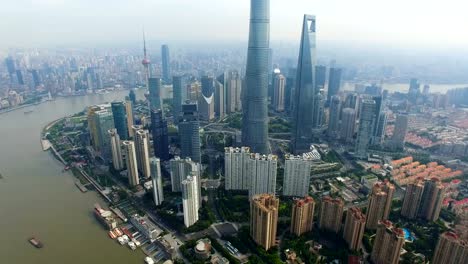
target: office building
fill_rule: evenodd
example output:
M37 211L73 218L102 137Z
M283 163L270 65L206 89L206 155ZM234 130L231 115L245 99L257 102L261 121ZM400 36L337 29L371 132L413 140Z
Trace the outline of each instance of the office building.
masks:
M425 181L424 186L424 190L421 199L420 207L419 212L419 217L429 221L436 221L439 217L445 193L445 188L442 182L437 178L433 178Z
M298 236L300 236L305 233L312 231L315 203L314 199L308 196L304 198L295 200L293 204L292 209L291 223L290 232Z
M150 158L149 151L149 131L140 129L135 132L135 147L137 159L138 169L143 176L143 177L148 178L151 176L149 158Z
M185 227L189 227L196 223L199 219L199 214L198 210L200 209L200 197L199 178L189 175L186 179L181 182L182 192L182 203L183 207L184 223Z
M153 188L153 198L156 206L159 206L164 201L162 177L160 165L160 159L159 159L155 157L151 157L150 160L151 176Z
M179 130L180 141L181 149L181 157L184 158L188 157L197 162L201 162L200 137L199 131L200 125L198 117L197 104L195 103L187 103L182 105L182 112L183 112L178 124Z
M129 136L128 134L127 117L126 109L125 104L123 101L115 101L111 103L111 106L114 122L115 127L119 136L121 140L127 140Z
M164 82L166 83L170 83L171 81L171 69L170 54L168 45L162 45L161 48L162 68L162 77Z
M180 115L181 115L182 111L182 104L188 99L187 92L187 81L185 77L183 76L174 76L173 79L173 107L172 111L174 123L178 123Z
M355 151L355 156L362 159L367 158L368 154L368 146L369 148L371 138L372 138L376 120L375 114L376 110L376 101L368 99L363 99L361 103L360 110L359 126L358 130Z
M275 69L275 74L273 77L273 107L277 112L281 112L285 110L285 88L286 78L280 73L278 69L276 71Z
M347 210L345 223L343 233L343 239L347 242L349 250L355 251L359 251L361 248L361 243L365 229L366 217L358 207L352 207Z
M129 138L133 138L134 135L133 132L132 128L134 124L133 109L133 104L131 100L126 100L125 102L126 120L128 135Z
M246 173L251 176L251 181L249 189L249 197L259 194L275 194L276 188L277 166L278 161L276 155L262 155L258 153L252 153L249 158L247 162Z
M151 112L151 126L153 142L154 155L164 161L169 160L169 148L168 129L167 120L163 116L162 111L153 109Z
M291 146L292 151L296 154L303 152L308 151L309 147L313 140L312 136L314 129L318 128L318 123L317 118L321 116L320 112L322 102L320 92L315 85L316 46L315 27L315 16L308 15L304 15L301 41L297 72L296 87L294 91L294 106L292 118L293 124Z
M461 238L454 232L447 231L441 234L438 241L437 245L435 249L433 259L431 263L436 264L466 264L468 260L468 241Z
M108 132L110 139L111 150L112 156L112 165L115 170L118 171L122 170L124 167L122 152L121 147L121 143L119 135L117 131L117 129L109 129Z
M326 77L326 66L321 65L317 65L315 68L315 73L316 77L315 82L315 86L317 91L325 89Z
M286 154L285 157L284 175L283 186L283 196L291 196L302 197L307 196L309 192L310 182L310 174L313 157L306 155L300 155L296 156L288 154Z
M404 235L404 231L401 229L393 226L392 222L387 220L379 221L371 255L371 259L372 263L379 264L395 264L399 263L400 255L401 250L405 242Z
M340 231L343 214L344 206L344 201L339 198L334 199L328 196L322 198L320 210L319 221L319 227L321 230L325 230L330 232L337 233Z
M125 159L126 161L127 175L130 187L131 186L135 186L139 184L139 180L137 162L137 158L136 154L135 145L133 141L123 141L122 144L124 152Z
M391 141L391 145L394 149L399 150L403 150L405 143L405 139L407 132L408 128L409 116L406 114L398 114L396 118L393 135L392 136Z
M341 86L341 82L342 70L341 68L337 68L331 67L329 73L329 79L328 88L327 101L330 103L333 96L337 95L339 91Z
M341 101L340 97L335 95L331 97L331 101L329 103L329 120L327 133L329 137L334 138L338 138L340 133L340 127L341 105Z
M342 114L341 129L340 128L341 133L340 138L344 141L348 143L350 143L354 141L354 137L356 125L356 110L352 108L345 108L342 110Z
M414 182L407 185L401 211L401 215L409 219L414 219L418 217L418 212L420 207L421 199L423 194L424 188L424 183L423 179L419 179Z
M181 182L187 178L187 176L191 175L197 177L199 180L200 176L200 164L193 161L189 158L182 159L177 156L170 160L170 166L171 184L173 192L181 192Z
M107 104L105 108L98 106L99 110L93 111L90 113L88 113L88 121L91 137L93 144L94 150L103 158L107 160L112 157L110 136L107 131L114 128L114 122L112 113L109 110Z
M372 145L377 146L382 146L384 142L385 138L386 129L388 117L388 113L385 111L380 110L382 111L380 111L376 113L377 121L375 127L374 135L371 141Z
M198 111L200 120L207 121L213 120L215 116L215 110L214 79L211 77L203 76L201 80L201 93L198 98Z
M250 158L250 149L247 147L236 148L230 147L225 149L225 164L224 168L225 184L225 190L249 190L251 178L249 174L246 172L247 168L247 163Z
M225 93L226 101L226 113L230 114L242 110L241 94L242 88L242 80L239 73L236 71L231 71L224 74L226 78L225 83L225 87L226 95Z
M149 87L149 91L148 98L150 110L162 110L162 105L161 92L162 86L161 79L159 78L153 77L148 79Z
M413 78L410 81L410 85L408 93L408 99L412 104L416 104L418 100L420 93L421 93L420 88L420 84L417 79Z
M251 2L250 17L250 26L248 50L245 80L246 87L243 93L243 101L242 106L243 110L242 139L242 145L250 147L253 152L262 153L269 153L268 140L268 115L267 96L268 98L269 50L270 0L256 0Z
M262 194L253 196L250 205L250 233L252 238L257 244L261 246L266 250L267 250L276 245L276 239L279 203L279 199L273 195L269 194Z
M394 185L387 181L388 182L379 182L374 185L369 200L367 210L367 217L366 228L370 230L375 230L380 220L387 220L390 213L393 196L395 189Z
M215 116L220 119L224 118L225 114L225 89L223 84L217 80L214 80L214 108Z

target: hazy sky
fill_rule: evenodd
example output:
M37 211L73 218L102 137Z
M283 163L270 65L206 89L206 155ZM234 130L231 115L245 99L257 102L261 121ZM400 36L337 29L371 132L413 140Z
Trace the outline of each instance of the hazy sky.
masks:
M202 42L232 41L243 42L247 40L248 30L249 0L0 0L0 49L12 47L26 47L64 45L88 45L129 43L140 41L142 28L144 25L148 39L167 42L193 41ZM460 0L278 0L271 0L271 41L298 41L303 13L317 15L318 40L341 43L384 44L397 46L446 47L468 47L468 2Z

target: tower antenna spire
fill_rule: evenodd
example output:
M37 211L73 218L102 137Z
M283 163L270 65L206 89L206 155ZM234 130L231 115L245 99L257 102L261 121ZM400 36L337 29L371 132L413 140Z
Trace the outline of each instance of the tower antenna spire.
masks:
M143 47L144 57L142 61L142 65L143 65L145 69L146 79L146 85L148 89L148 87L149 79L151 74L150 73L150 60L149 60L147 55L146 40L144 28L143 29Z

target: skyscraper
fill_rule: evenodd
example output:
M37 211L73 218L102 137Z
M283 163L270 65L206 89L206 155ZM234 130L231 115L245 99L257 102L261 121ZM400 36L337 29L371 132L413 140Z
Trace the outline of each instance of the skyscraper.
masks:
M283 185L283 196L293 196L302 197L307 196L309 192L310 182L310 173L311 169L312 157L305 155L306 154L297 156L286 154L285 157L284 178Z
M131 100L127 100L127 98L125 102L126 121L127 129L129 138L133 138L134 134L133 133L132 126L134 125L133 110L133 104Z
M246 85L243 95L243 101L242 105L243 109L242 144L251 148L253 152L264 153L269 153L268 140L268 108L267 103L269 64L269 36L270 0L251 0L249 41L245 81Z
M123 141L122 144L123 147L127 170L127 175L130 187L131 186L135 186L139 184L138 169L137 164L137 160L134 142L132 141Z
M189 158L183 159L177 156L170 160L170 164L171 186L173 192L181 192L181 182L188 177L187 176L191 175L195 177L200 178L200 164L193 161Z
M226 77L225 86L226 95L225 93L226 101L226 113L234 113L234 112L242 110L241 94L242 88L242 80L239 73L236 71L231 71L227 73L225 73Z
M430 221L436 221L439 217L445 193L445 188L441 181L437 178L433 178L428 180L424 183L424 190L421 199L420 209L419 212L419 216L424 219Z
M115 128L117 129L117 132L122 140L127 140L129 137L128 133L127 118L125 103L122 101L115 101L111 103L112 112L114 121Z
M404 231L401 229L393 226L392 222L387 220L379 221L371 255L371 262L378 264L398 264L400 257L400 252L405 242L404 235Z
M317 65L315 68L316 80L315 86L317 91L318 90L325 89L326 77L326 66L321 65Z
M249 197L259 194L275 194L276 190L277 165L278 161L276 155L262 155L258 153L252 153L250 157L247 162L247 170L246 168L247 175L250 175L251 181L249 191Z
M201 162L200 139L199 128L200 126L198 118L197 103L187 103L182 105L182 110L183 114L179 121L178 127L179 127L180 142L181 148L181 157L184 158L189 157L196 162Z
M197 177L191 176L189 175L186 179L181 182L182 188L182 200L184 219L184 224L187 228L198 222L199 216L198 210L200 209L200 199L199 194L200 196L199 189L200 191L199 184L200 184Z
M162 111L153 109L151 112L151 125L152 135L153 141L154 155L164 161L167 161L169 158L169 148L168 131L167 120L163 116Z
M273 106L276 112L281 112L285 110L285 96L284 98L285 92L285 87L286 79L278 70L273 77L273 92L274 90L273 97Z
M110 145L111 145L112 161L112 165L115 170L119 171L123 169L124 168L122 152L121 148L121 144L119 134L118 134L116 129L110 129L108 131L111 142Z
M248 190L250 185L251 178L249 174L246 173L247 167L247 163L250 158L250 150L248 147L236 148L230 147L225 149L225 174L224 172L225 180L225 190Z
M170 54L168 45L163 45L161 46L162 60L162 71L163 75L162 76L165 83L170 83L171 81L171 69Z
M225 89L223 84L217 80L214 80L214 110L216 117L220 119L224 118L225 114Z
M96 111L94 117L95 119L97 135L99 139L99 145L97 150L104 159L109 159L112 157L110 136L107 131L114 128L114 122L112 113L108 109L104 110Z
M319 227L321 230L325 230L336 233L340 232L342 219L343 215L344 205L344 201L338 198L334 199L328 196L322 198L320 210L319 221Z
M401 211L401 215L407 218L411 219L415 219L418 215L418 211L420 207L421 200L423 193L424 187L424 183L422 179L418 179L413 183L411 183L407 185Z
M390 213L393 196L395 189L394 185L389 182L379 182L374 185L369 200L367 210L367 217L366 228L372 230L376 230L379 220L387 220Z
M361 243L365 229L366 217L358 207L350 207L347 211L345 223L343 233L343 238L347 243L350 250L357 251L361 248Z
M137 160L138 168L141 173L145 178L149 178L151 176L149 158L150 158L149 153L149 134L147 130L143 130L141 129L136 131L135 136L135 145Z
M292 209L291 223L290 232L298 236L311 231L313 226L313 222L315 203L314 199L308 196L304 198L295 200L293 204Z
M174 123L178 124L178 120L182 112L182 105L187 99L187 85L186 78L183 76L174 76L173 79L173 117Z
M355 152L356 157L361 158L366 158L368 154L368 148L370 144L370 141L372 137L376 120L375 114L376 110L376 101L368 99L364 99L361 103L360 115L358 132L357 137Z
M200 120L209 121L213 119L214 119L215 102L214 101L215 98L214 93L214 81L213 77L203 76L201 80L202 91L198 98L198 109Z
M341 85L341 81L342 69L340 68L336 68L332 67L331 69L330 67L329 78L327 100L330 104L332 96L337 95L337 94L340 89Z
M157 157L152 157L151 159L150 157L151 176L153 187L153 198L156 206L159 206L164 201L163 190L162 176L160 166L160 159L156 158Z
M250 234L252 238L255 242L261 246L266 250L276 245L276 238L278 215L279 201L280 200L273 195L269 194L260 194L253 197L250 204Z
M349 143L353 142L353 138L355 133L356 123L356 113L355 109L351 108L344 108L342 111L341 133L341 139Z
M405 138L407 133L408 127L409 118L407 114L398 114L395 122L395 126L393 134L391 141L391 146L396 149L402 150L404 148L405 142Z
M456 233L448 231L443 233L439 236L439 239L435 250L433 259L431 263L436 264L465 264L468 259L468 241L461 239Z
M315 84L316 46L316 30L315 25L316 23L315 16L308 15L304 15L303 25L297 71L296 86L294 94L295 98L292 118L294 124L292 134L291 148L295 154L302 152L308 151L312 140L313 131L316 127L316 120L319 115L320 107L320 91L317 90Z
M341 105L341 100L339 96L334 95L331 98L329 110L329 121L328 128L327 132L329 137L333 138L337 138L339 136L340 130L340 125Z
M416 104L419 96L421 92L420 89L420 84L417 79L413 78L410 81L410 85L408 93L408 98L411 103Z
M155 110L162 110L161 88L162 87L161 80L160 78L153 77L148 79L149 87L149 94L148 98L150 107L150 111L154 109Z

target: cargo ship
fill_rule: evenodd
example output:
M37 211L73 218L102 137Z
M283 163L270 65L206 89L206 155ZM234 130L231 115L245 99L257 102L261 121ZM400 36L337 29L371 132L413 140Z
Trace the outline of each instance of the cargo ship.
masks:
M43 243L36 238L35 237L31 237L28 241L35 247L38 248L42 248L44 246Z

